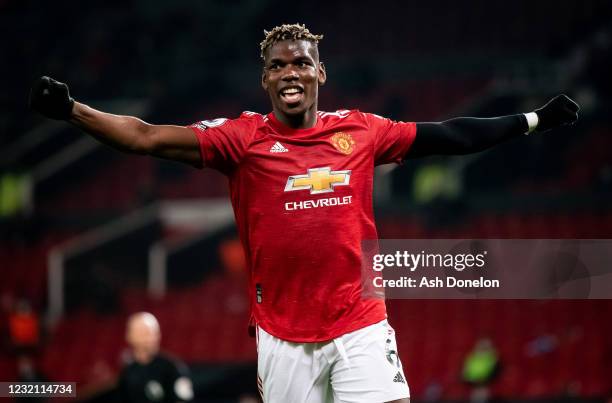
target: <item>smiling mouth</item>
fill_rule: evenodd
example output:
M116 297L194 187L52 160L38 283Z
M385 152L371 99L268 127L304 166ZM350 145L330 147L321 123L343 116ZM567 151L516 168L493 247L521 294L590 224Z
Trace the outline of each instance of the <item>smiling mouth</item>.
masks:
M282 89L280 93L280 97L288 104L295 104L301 101L303 97L304 92L302 88L298 87L290 87Z

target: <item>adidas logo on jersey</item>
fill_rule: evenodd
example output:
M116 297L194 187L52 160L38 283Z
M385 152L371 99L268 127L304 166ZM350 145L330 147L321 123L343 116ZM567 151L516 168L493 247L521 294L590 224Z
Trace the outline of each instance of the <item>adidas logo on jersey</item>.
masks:
M403 376L402 376L401 372L398 372L395 376L393 380L393 382L398 383L406 383Z
M270 149L269 151L272 153L279 153L288 152L289 150L283 146L280 142L277 141Z

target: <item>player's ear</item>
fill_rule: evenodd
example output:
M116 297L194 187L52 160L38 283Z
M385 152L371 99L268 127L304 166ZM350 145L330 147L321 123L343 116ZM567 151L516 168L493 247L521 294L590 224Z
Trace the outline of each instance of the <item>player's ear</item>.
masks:
M261 86L264 90L268 91L268 78L266 77L266 73L265 70L262 74L261 72Z
M318 80L319 86L323 86L325 83L327 78L326 75L326 71L323 62L319 62L318 65Z
M267 92L268 88L267 74L266 73L265 66L263 70L262 69L261 84L263 89Z

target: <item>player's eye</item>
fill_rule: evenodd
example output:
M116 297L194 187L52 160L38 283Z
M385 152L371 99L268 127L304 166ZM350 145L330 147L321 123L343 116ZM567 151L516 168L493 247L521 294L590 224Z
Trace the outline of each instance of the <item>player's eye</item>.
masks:
M277 63L273 63L268 66L269 71L270 70L275 70L279 68L279 65Z

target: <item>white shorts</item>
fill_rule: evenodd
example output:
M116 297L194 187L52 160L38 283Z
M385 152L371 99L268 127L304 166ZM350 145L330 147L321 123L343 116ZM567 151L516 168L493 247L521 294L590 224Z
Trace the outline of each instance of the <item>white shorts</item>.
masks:
M410 397L409 388L398 356L394 331L385 319L383 321L341 336L330 341L318 343L294 343L277 338L258 328L258 384L264 403L308 403L353 402L381 403Z

